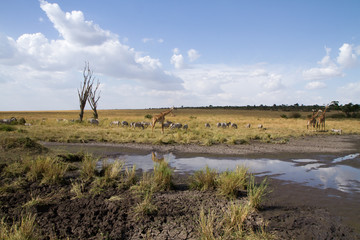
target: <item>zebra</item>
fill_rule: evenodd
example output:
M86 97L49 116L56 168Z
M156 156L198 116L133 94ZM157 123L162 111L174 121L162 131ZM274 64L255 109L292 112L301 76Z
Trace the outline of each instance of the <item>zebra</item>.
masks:
M179 128L178 129L182 128L182 124L180 123L172 123L170 126L171 129Z
M123 127L126 126L128 126L129 125L127 121L122 121L121 124Z
M110 126L115 125L119 126L120 122L118 121L112 121L110 124Z
M134 128L135 129L137 127L144 129L144 125L140 122L132 122L130 126Z
M251 128L251 124L250 123L246 124L245 128L246 127L247 128Z
M99 125L99 121L96 119L92 118L88 120L88 122L95 125Z
M188 124L184 124L183 126L183 130L184 128L187 132L188 126Z
M211 127L209 123L205 123L205 128L210 128Z
M236 123L233 123L232 122L231 127L237 129L238 127Z

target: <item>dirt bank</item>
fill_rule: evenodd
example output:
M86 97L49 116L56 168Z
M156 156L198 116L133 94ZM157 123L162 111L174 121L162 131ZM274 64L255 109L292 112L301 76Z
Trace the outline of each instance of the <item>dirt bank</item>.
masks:
M310 136L298 138L291 138L286 144L279 144L265 143L258 141L252 141L248 144L234 145L218 144L220 145L202 146L193 144L183 145L173 144L175 145L157 145L134 143L113 144L111 143L87 143L83 144L79 143L61 143L43 142L43 146L60 145L69 145L81 147L92 146L106 146L127 149L136 152L147 152L156 151L166 153L170 152L175 153L178 155L189 154L195 154L199 155L203 154L210 155L227 155L253 157L273 157L281 158L285 156L289 157L289 155L300 156L319 154L345 154L360 150L360 135L320 135L316 136Z

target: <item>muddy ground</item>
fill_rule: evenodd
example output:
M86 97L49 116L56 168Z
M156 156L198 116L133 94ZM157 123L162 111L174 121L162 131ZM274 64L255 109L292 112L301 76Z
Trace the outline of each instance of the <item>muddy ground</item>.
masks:
M198 217L201 208L214 210L219 216L224 212L230 201L211 191L203 192L188 189L188 175L175 175L173 180L174 186L172 190L153 194L152 201L158 210L152 214L140 216L135 216L134 207L142 200L139 196L129 189L114 187L108 187L99 194L95 195L87 195L81 198L74 198L74 193L70 192L72 182L76 180L77 174L70 175L61 184L49 185L26 181L15 191L0 194L0 218L5 217L9 223L18 220L20 215L26 211L36 214L36 221L39 232L39 239L114 239L199 239L198 224ZM266 230L278 239L360 239L360 235L343 223L342 219L330 213L329 209L302 204L286 204L286 197L281 201L266 201L262 209L251 214L246 221L247 229L257 230L266 223ZM255 142L244 145L217 145L208 147L192 145L161 145L157 146L140 144L122 144L117 147L131 148L135 151L150 151L206 154L217 155L221 154L241 156L261 156L265 157L274 156L284 156L315 153L329 153L336 154L359 151L360 136L351 135L343 136L321 136L292 139L286 144L266 144ZM43 202L27 208L23 205L36 196L47 200ZM240 193L237 201L246 201L246 195ZM90 185L86 185L84 191L89 192ZM44 143L46 147L52 143Z

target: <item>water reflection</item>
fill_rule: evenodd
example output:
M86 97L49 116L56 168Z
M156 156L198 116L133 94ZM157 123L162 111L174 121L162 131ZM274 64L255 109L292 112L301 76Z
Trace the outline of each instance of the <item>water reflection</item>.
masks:
M141 156L137 155L122 155L109 160L123 159L128 167L134 164L145 172L153 169L154 163L161 159L167 160L176 173L183 173L195 171L202 169L208 166L220 172L234 169L239 165L243 165L249 168L249 171L259 176L268 176L272 178L299 183L304 185L323 189L332 188L345 192L356 192L360 193L360 169L339 163L345 160L358 161L359 154L353 154L334 159L328 164L316 159L291 159L287 161L270 159L250 159L230 158L226 159L220 158L195 157L187 158L178 158L172 154L167 154L163 156L159 156L154 153Z

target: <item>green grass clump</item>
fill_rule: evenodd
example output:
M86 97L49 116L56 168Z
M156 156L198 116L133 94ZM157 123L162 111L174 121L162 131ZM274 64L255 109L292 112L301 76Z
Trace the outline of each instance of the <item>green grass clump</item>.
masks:
M204 191L217 188L216 187L216 180L217 174L216 170L211 169L207 166L206 165L205 169L201 170L195 172L193 176L190 177L190 188L193 189Z
M225 239L241 239L244 237L245 225L244 226L245 221L251 212L251 207L247 204L239 204L231 203L226 212L223 221L223 234Z
M248 194L249 202L250 206L254 209L260 209L262 202L263 204L264 198L268 192L268 187L267 178L266 178L258 185L255 184L255 178L251 174L248 187Z
M156 163L154 166L153 181L153 190L156 191L163 191L170 190L172 186L172 172L173 172L168 163L169 162L163 161L159 163Z
M146 215L151 215L156 214L157 210L157 208L152 202L152 198L153 194L152 191L150 191L146 193L142 202L138 203L134 208L135 218L138 219Z
M49 184L56 183L62 181L66 171L67 171L68 166L62 162L55 158L40 156L39 157L26 163L27 165L28 163L29 170L26 175L27 179L31 181L34 181L41 180L41 183L51 183Z
M96 165L98 161L98 159L93 157L91 154L85 154L82 160L82 163L80 169L81 178L86 181L87 181L95 177L96 173Z
M85 183L82 181L78 182L72 182L71 184L71 188L70 192L74 194L76 195L71 199L82 198L86 196L85 191Z
M237 166L235 170L233 171L226 171L220 174L217 179L217 190L219 194L233 199L237 196L238 192L243 191L241 190L246 190L248 182L247 180L248 176L248 168L244 167Z
M207 214L206 215L203 206L200 211L199 219L198 220L198 224L199 238L202 240L213 240L217 239L215 236L215 215L214 211L211 211Z
M0 125L0 131L11 132L11 131L15 131L17 129L15 127L8 125Z
M30 214L22 215L19 223L15 223L11 226L7 225L4 218L1 219L0 224L0 239L3 240L34 240L38 239L38 235L36 233L35 221L36 215L29 213Z

